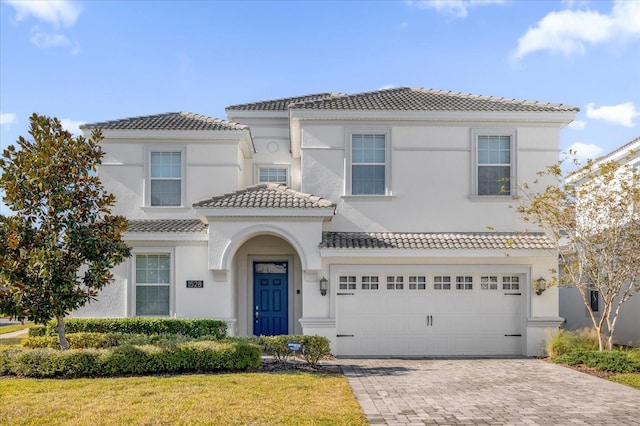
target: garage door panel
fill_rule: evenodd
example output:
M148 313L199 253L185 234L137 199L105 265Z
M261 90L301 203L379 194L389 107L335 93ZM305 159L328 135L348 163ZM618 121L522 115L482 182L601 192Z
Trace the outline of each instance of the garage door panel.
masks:
M475 355L514 355L522 353L524 321L523 314L523 297L520 291L503 290L501 278L490 277L490 285L481 287L480 276L474 275L472 286L456 288L455 274L451 274L451 286L435 289L433 277L423 280L419 291L416 284L409 290L409 276L404 276L404 286L390 286L386 276L379 276L379 289L355 289L352 296L338 296L337 313L338 334L349 337L338 337L338 355L419 356ZM508 281L519 285L525 279L509 276ZM398 283L398 273L393 280Z

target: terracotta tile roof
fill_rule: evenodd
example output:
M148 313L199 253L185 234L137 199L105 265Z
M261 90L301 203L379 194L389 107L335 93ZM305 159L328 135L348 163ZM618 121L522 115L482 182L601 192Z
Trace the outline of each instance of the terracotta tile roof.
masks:
M192 207L219 208L297 208L306 209L335 207L334 203L323 198L296 191L284 185L273 183L266 183L252 186L229 193L217 196L194 203Z
M487 232L483 233L378 233L356 232L324 232L320 248L332 249L549 249L553 248L552 242L542 233L528 233L524 234Z
M225 108L227 111L232 110L255 111L288 111L289 105L296 103L313 101L335 97L346 96L346 95L339 93L320 93L318 94L313 94L302 96L263 101L228 106Z
M206 233L209 226L198 219L167 219L165 220L130 220L127 232L134 233Z
M79 127L82 129L94 129L92 128L119 130L195 130L201 131L214 130L247 130L248 126L192 113L184 112L172 112L168 113L146 116L132 117L116 120L85 124Z
M341 110L384 110L407 111L448 111L523 112L551 112L580 111L577 107L559 104L520 100L498 97L476 95L458 92L429 89L403 87L355 94L297 103L291 106L294 109Z

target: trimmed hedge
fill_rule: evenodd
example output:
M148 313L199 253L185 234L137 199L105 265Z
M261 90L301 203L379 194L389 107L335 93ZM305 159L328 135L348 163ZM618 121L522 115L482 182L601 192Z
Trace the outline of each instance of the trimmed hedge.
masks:
M120 333L71 333L66 336L69 344L69 348L73 349L94 348L108 348L122 344L124 334ZM43 348L60 349L59 337L57 335L53 336L46 335L42 336L29 337L23 340L22 345L24 347L34 349Z
M301 343L302 347L299 353L306 362L314 366L318 363L320 359L327 357L330 353L330 345L327 337L306 335L279 335L275 336L258 336L257 343L263 348L264 352L274 357L277 362L286 362L290 356L295 355L294 351L289 350L287 346L289 342L296 342Z
M552 358L553 363L572 365L584 365L591 368L595 368L599 370L620 373L625 373L640 372L640 360L634 358L624 351L615 350L613 351L595 351L577 350Z
M0 375L11 375L40 378L64 378L131 375L190 372L202 372L244 370L259 367L261 360L261 347L252 343L236 341L196 341L165 347L146 345L138 346L126 345L105 349L73 349L62 351L48 348L42 349L12 348L0 349Z
M227 338L227 323L221 320L211 319L188 319L166 318L71 318L65 320L65 333L114 333L155 335L168 334L177 334L195 338L207 336L217 340ZM56 321L51 321L46 326L34 327L30 329L29 336L57 335Z

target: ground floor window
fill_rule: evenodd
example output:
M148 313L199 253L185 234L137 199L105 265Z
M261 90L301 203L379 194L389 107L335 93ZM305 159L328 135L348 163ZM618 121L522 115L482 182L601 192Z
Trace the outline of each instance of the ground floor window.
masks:
M171 257L169 253L154 253L152 254L136 254L135 259L135 281L136 285L135 294L135 316L170 316L170 310L171 265Z

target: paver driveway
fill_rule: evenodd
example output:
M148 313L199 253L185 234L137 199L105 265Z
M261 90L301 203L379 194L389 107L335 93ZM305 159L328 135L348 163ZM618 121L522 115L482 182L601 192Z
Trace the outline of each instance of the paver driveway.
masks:
M365 359L340 359L340 363L369 422L373 425L437 424L464 425L570 425L640 425L640 391L537 359L462 359L440 360Z

